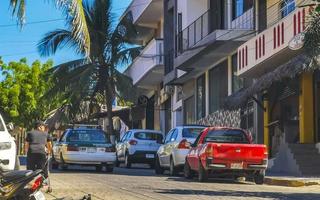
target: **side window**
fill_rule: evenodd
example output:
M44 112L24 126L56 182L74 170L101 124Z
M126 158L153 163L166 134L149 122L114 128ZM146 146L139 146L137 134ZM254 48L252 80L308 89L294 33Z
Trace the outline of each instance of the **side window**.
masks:
M172 135L170 139L171 142L175 141L177 139L178 133L178 129L174 129L172 133Z
M198 136L193 144L193 145L195 148L198 144L202 134L204 133L202 131Z
M126 141L130 139L132 135L132 134L131 130L129 133L128 131L127 137L125 139Z
M68 131L65 131L62 135L59 141L60 142L66 142L66 138L68 134L67 135Z
M173 130L169 131L169 132L166 137L165 140L165 144L169 142L170 142L170 141L172 134Z

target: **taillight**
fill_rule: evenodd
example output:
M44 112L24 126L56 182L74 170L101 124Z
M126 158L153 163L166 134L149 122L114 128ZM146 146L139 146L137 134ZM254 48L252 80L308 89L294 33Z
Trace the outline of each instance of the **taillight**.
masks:
M129 143L131 145L137 145L137 141L135 140L130 140Z
M43 177L41 176L39 176L33 183L31 189L32 193L33 192L37 190L41 187L43 181Z
M190 147L190 143L185 139L184 139L179 143L178 148L179 149L189 149Z
M114 146L113 147L109 147L105 148L105 152L115 152L116 150Z
M79 151L79 148L75 146L67 146L67 151Z
M268 159L268 150L269 149L265 148L264 153L264 158L267 159Z
M205 152L207 156L208 157L212 157L213 155L213 150L211 146L208 146L205 151Z

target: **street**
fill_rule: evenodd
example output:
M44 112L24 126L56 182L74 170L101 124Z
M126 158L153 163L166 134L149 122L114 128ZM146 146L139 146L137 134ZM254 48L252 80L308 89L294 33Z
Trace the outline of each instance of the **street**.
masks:
M320 187L316 186L302 187L296 188L273 186L264 185L260 186L249 182L242 183L229 180L213 179L206 183L200 183L195 179L190 181L183 178L184 177L155 176L154 171L147 168L134 166L132 169L118 168L111 174L103 172L96 172L90 168L80 168L76 166L64 172L54 170L51 174L51 182L53 189L52 194L46 194L47 199L56 200L80 199L87 194L92 194L92 199L125 200L152 199L163 200L170 199L174 200L199 199L235 199L239 200L244 199L246 200L257 199L265 200L270 199L298 199L311 200L320 199Z

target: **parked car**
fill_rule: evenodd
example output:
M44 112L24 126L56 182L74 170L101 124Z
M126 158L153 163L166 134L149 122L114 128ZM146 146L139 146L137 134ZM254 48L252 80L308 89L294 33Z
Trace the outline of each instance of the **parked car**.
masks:
M80 165L84 165L95 166L97 171L101 171L104 165L107 172L112 172L113 170L116 159L115 146L111 144L110 139L106 133L100 129L77 128L75 129L67 129L63 134L59 140L54 144L53 149L54 158L59 165L60 165L62 169L67 169L69 165L75 164Z
M174 129L170 130L166 136L164 143L159 149L157 153L155 170L156 174L163 174L165 169L169 169L170 175L175 175L181 170L182 170L185 163L185 158L188 153L190 149L186 144L193 143L198 136L206 127L198 125L192 125L187 126L178 126Z
M19 167L19 163L17 155L17 149L14 137L12 137L8 131L8 130L0 113L0 160L7 160L10 162L7 162L0 164L1 169L5 171L10 170L18 170L20 166Z
M213 127L205 129L202 133L191 146L190 152L187 154L184 170L184 176L187 178L192 178L197 172L199 181L203 182L207 180L209 176L217 176L224 177L228 176L239 177L248 177L253 178L256 184L263 184L266 169L268 160L268 152L265 145L253 144L251 134L241 129Z
M155 161L156 153L162 143L163 139L163 134L159 131L149 130L137 129L134 130L130 130L124 134L120 141L116 146L117 152L117 165L120 166L120 163L124 163L127 168L130 168L132 163L144 163L149 164L153 169Z

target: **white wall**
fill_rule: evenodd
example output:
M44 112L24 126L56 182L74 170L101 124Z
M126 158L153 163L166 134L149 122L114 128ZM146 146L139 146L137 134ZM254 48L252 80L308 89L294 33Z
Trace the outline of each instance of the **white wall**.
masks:
M208 10L208 0L178 0L178 5L177 7L178 13L182 13L182 28L184 29L192 23L202 15Z

